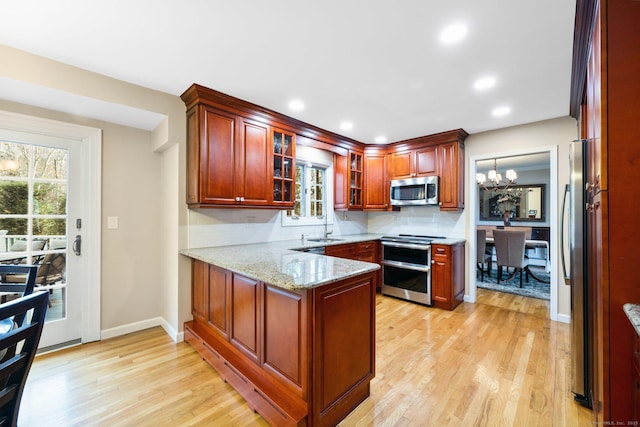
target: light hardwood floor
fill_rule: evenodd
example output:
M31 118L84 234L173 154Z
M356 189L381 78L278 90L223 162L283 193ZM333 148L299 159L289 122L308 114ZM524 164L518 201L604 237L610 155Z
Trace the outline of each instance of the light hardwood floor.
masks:
M453 313L422 306L379 295L377 299L377 341L376 376L371 385L371 395L339 425L347 426L592 426L590 411L574 403L569 389L570 373L569 325L549 321L547 302L479 289L478 304L461 304ZM175 344L159 327L125 336L80 346L37 357L31 371L20 411L20 426L175 426L190 425L223 426L259 426L268 424L258 415L253 413L239 396L185 343Z

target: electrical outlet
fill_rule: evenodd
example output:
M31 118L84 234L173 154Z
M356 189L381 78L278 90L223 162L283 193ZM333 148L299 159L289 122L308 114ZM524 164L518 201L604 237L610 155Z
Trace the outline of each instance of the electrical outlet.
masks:
M118 229L119 226L118 221L118 217L116 216L112 216L107 218L107 228L110 229Z

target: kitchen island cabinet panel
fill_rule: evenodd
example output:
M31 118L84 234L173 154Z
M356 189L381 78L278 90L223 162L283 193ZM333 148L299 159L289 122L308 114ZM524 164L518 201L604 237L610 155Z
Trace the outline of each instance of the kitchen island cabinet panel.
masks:
M374 377L375 369L375 331L373 327L375 314L375 294L372 290L370 277L314 289L315 308L317 321L314 325L314 360L318 361L314 366L314 387L315 403L313 407L316 419L323 419L322 425L333 425L340 420L344 404L354 407L369 394L369 381Z
M192 314L194 318L202 321L207 318L208 308L207 304L208 298L209 270L208 264L202 263L192 263Z
M237 274L233 274L232 281L231 310L232 322L231 337L231 341L239 350L243 352L256 363L259 363L258 345L259 347L259 327L258 323L261 313L259 301L260 295L260 288L257 281Z
M231 274L226 270L213 266L208 266L208 263L203 265L209 267L208 284L208 308L208 321L211 326L225 338L228 336L229 330L228 326L230 322L229 315L227 308L229 304L230 292L230 286Z
M307 328L307 314L305 310L306 305L305 297L302 293L289 291L271 285L265 284L264 311L265 338L264 353L264 368L279 380L290 386L293 391L302 396L306 394L306 384L303 380L304 366L308 365L308 337L304 332Z
M375 372L375 287L373 281L373 270L315 287L299 289L287 289L273 285L194 259L192 280L194 289L201 287L208 290L208 306L200 309L206 313L220 312L214 316L218 319L224 318L220 306L222 301L226 302L229 335L225 337L212 323L194 315L194 320L185 323L185 338L219 374L247 400L248 405L274 426L334 426L369 395L369 383ZM231 296L226 298L222 290L227 282Z

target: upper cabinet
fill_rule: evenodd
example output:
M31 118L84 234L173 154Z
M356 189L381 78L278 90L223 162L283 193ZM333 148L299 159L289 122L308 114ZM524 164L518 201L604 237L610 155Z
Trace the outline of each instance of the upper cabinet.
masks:
M387 156L384 150L378 149L365 149L364 158L364 193L363 210L388 210L390 206L389 197L390 186L387 171Z
M351 150L349 153L349 162L348 166L349 170L348 207L355 209L362 209L363 205L364 164L363 159L363 153L361 152Z
M190 207L243 207L288 208L293 206L295 182L295 133L272 126L272 122L249 109L237 108L243 106L241 102L225 95L194 85L183 95L187 108L187 202Z
M294 206L296 182L295 154L297 144L314 147L334 153L334 209L339 210L389 210L389 180L436 175L440 180L440 205L442 210L459 210L464 208L464 139L469 135L461 129L375 147L369 146L222 93L194 84L181 96L187 107L187 201L190 208L207 207L247 207L289 209Z
M464 209L464 144L459 141L442 144L438 147L438 153L440 176L439 197L441 210L449 210L454 211Z
M295 133L285 131L278 129L273 129L272 134L272 141L273 171L272 175L273 183L273 203L285 207L292 207L294 202L295 178Z
M462 129L455 130L394 143L389 145L389 162L388 171L390 179L404 179L417 177L434 176L439 176L439 201L440 209L446 211L456 211L464 209L464 142L468 134Z
M389 171L390 179L403 179L417 177L430 176L438 174L437 165L437 155L435 146L431 146L421 148L391 153L389 160Z
M270 173L269 126L204 105L198 105L189 111L187 116L188 134L188 151L187 204L192 205L242 205L265 206L269 200L269 183Z

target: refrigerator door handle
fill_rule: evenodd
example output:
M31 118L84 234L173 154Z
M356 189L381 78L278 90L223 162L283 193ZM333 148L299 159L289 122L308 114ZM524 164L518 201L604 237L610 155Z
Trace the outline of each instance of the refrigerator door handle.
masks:
M564 278L566 285L570 285L570 272L567 271L567 265L565 251L565 236L566 212L567 200L569 196L570 190L570 185L566 183L562 206L561 217L561 227L560 231L561 249L561 259Z

